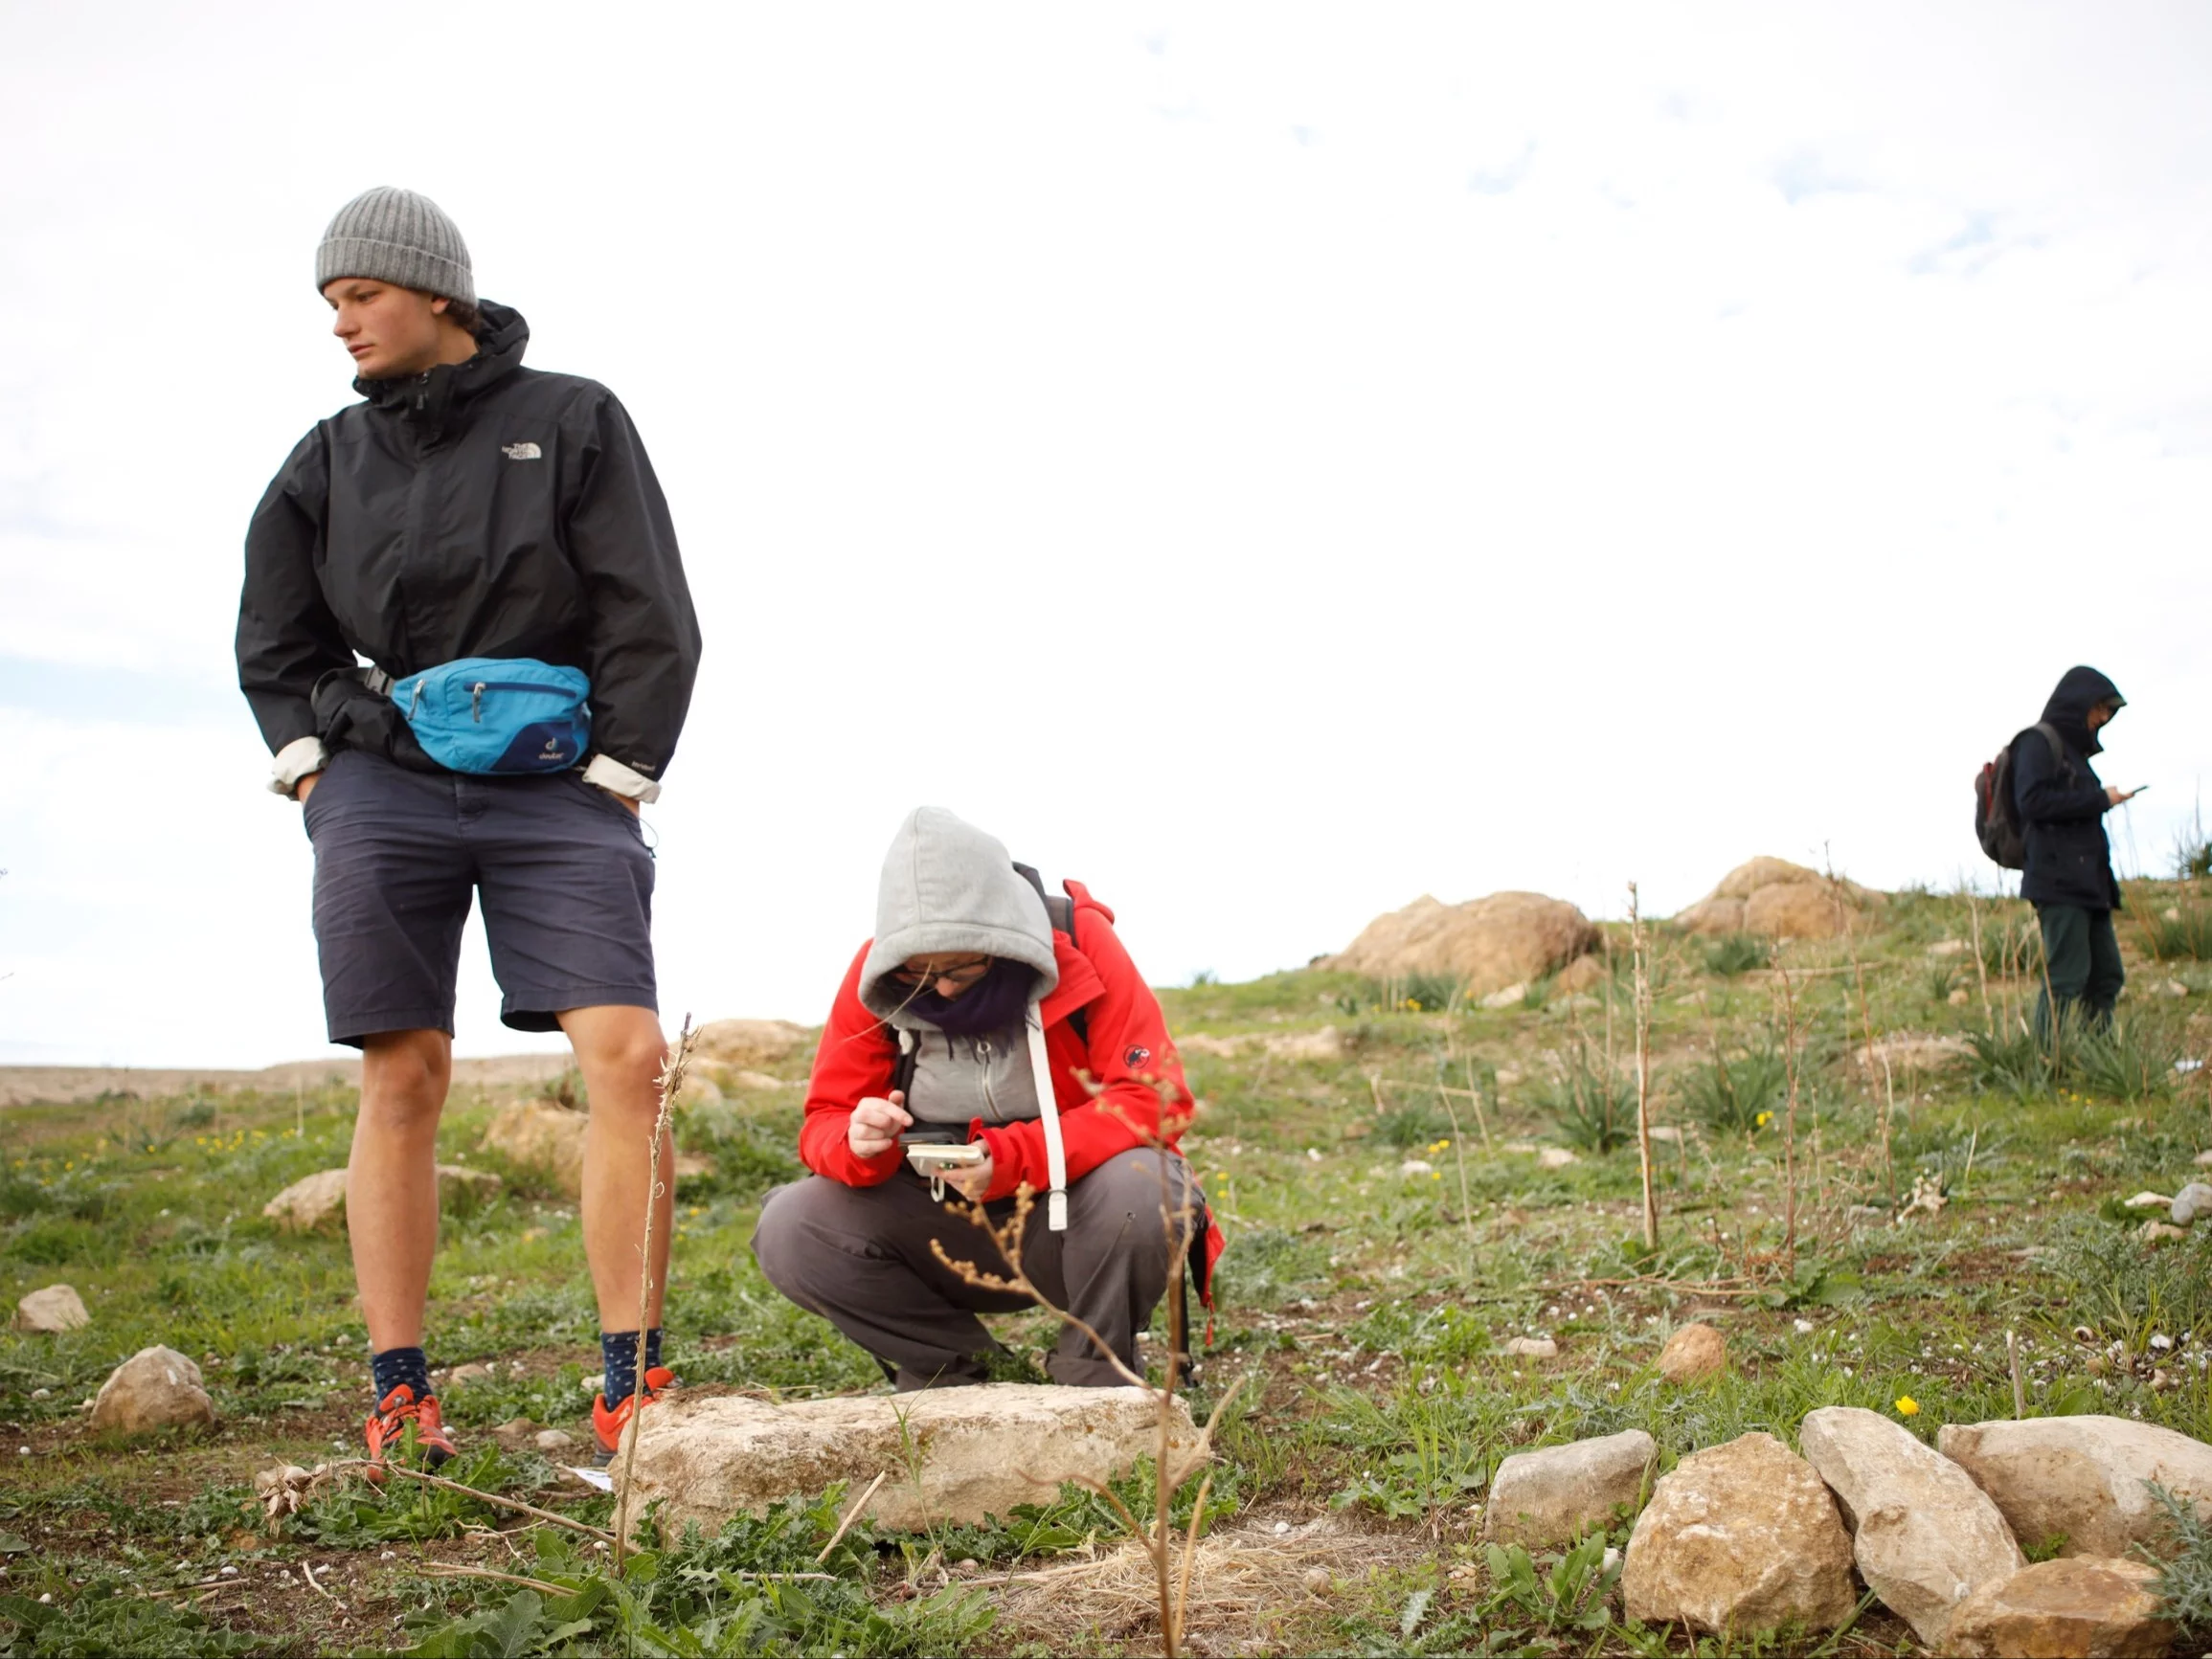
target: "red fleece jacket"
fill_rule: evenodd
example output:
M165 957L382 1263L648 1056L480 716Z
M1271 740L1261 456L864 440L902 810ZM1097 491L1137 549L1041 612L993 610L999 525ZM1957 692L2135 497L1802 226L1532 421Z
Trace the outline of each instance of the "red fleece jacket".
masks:
M1113 930L1113 913L1075 881L1063 884L1074 906L1074 937L1056 931L1052 937L1060 981L1041 1006L1071 1184L1114 1156L1162 1134L1163 1087L1167 1092L1166 1139L1174 1145L1189 1117L1192 1100L1158 1002ZM801 1156L814 1172L855 1187L878 1185L896 1174L903 1156L895 1146L871 1160L854 1156L847 1139L847 1120L861 1099L888 1095L897 1061L896 1036L861 1004L857 987L869 946L864 943L837 993L815 1061L801 1135ZM998 1126L973 1125L972 1135L985 1144L994 1162L987 1200L1007 1197L1025 1182L1040 1193L1050 1188L1043 1126L1035 1120ZM1087 1010L1087 1042L1076 1035L1067 1017L1078 1007ZM1077 1073L1087 1073L1101 1090L1095 1098Z

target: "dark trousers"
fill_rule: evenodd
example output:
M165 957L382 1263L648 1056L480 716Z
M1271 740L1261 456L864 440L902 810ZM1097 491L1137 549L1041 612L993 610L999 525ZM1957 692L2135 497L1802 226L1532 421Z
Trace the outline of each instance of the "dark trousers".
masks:
M971 1286L932 1253L935 1239L952 1259L1004 1276L1007 1267L987 1235L931 1197L927 1181L904 1167L885 1185L860 1189L816 1175L770 1192L752 1244L765 1277L794 1303L823 1316L890 1368L900 1390L984 1380L982 1357L998 1346L976 1315L1034 1307L1026 1296ZM1136 1344L1166 1289L1173 1251L1162 1209L1169 1211L1179 1243L1185 1229L1184 1211L1197 1206L1186 1167L1179 1156L1139 1148L1117 1155L1069 1185L1069 1228L1051 1233L1042 1197L1031 1210L1021 1253L1029 1281L1054 1304L1087 1323L1125 1365L1141 1373ZM1126 1380L1086 1337L1067 1328L1047 1365L1055 1381L1081 1386L1118 1386ZM1015 1208L1010 1199L987 1206L993 1222L1002 1225Z
M2048 984L2039 998L2036 1015L2036 1033L2046 1040L2051 1032L2053 1003L2063 1014L2074 1009L2093 1026L2108 1026L2126 977L2110 909L2053 904L2036 906L2044 952Z

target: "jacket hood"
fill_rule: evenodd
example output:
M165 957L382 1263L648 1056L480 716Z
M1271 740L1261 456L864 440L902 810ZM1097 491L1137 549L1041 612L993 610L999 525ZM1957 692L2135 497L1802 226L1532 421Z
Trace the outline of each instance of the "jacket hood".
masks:
M2101 752L2101 743L2088 726L2088 711L2099 704L2109 701L2124 706L2125 701L2112 682L2100 672L2084 664L2067 669L2045 706L2040 720L2052 726L2068 745L2087 757Z
M937 952L971 952L1020 962L1036 971L1033 996L1041 999L1057 986L1059 975L1050 918L1041 896L1015 868L1004 844L943 808L918 807L901 825L887 855L880 880L875 935L863 965L858 994L864 1006L877 1018L901 1026L927 1025L904 1008L908 993L884 977L915 953Z
M440 364L420 375L380 380L355 379L354 390L379 408L394 411L434 432L441 428L449 408L470 399L521 366L529 339L528 323L516 309L487 301L479 305L484 319L476 355L460 364Z

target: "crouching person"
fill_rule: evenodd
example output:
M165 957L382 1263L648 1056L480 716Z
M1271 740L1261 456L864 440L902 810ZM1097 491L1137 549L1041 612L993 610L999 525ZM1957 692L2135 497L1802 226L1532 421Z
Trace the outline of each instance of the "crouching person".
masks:
M1022 1267L1037 1289L1097 1334L1108 1353L1070 1327L1047 1364L1058 1383L1109 1387L1125 1381L1115 1361L1141 1374L1137 1343L1168 1288L1177 1249L1187 1241L1203 1298L1219 1240L1175 1144L1191 1104L1158 1002L1114 932L1112 913L1073 881L1052 905L999 841L941 809L923 807L904 821L882 869L875 938L861 949L839 990L818 1050L800 1140L811 1175L768 1196L753 1245L764 1273L780 1291L873 1355L900 1390L985 1380L997 1347L977 1315L1026 1309L1027 1297L970 1285L931 1249L990 1272L1006 1270L990 1238L910 1159L908 1145L951 1144L978 1149L978 1162L928 1167L1003 1225L1025 1185L1038 1196L1022 1245Z

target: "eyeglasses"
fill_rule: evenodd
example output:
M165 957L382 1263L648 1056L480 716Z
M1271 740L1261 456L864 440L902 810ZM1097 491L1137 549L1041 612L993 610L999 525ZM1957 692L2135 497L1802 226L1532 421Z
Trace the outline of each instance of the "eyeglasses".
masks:
M942 981L949 981L963 989L973 985L987 974L994 960L986 955L967 961L923 970L903 966L888 971L885 977L904 987L918 988Z

